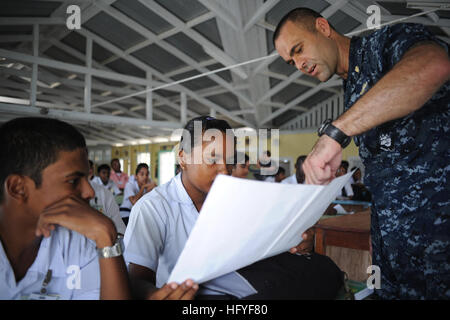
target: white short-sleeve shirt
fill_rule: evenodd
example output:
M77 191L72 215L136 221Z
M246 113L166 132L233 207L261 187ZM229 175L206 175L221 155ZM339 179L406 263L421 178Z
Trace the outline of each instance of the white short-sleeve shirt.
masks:
M115 226L118 233L124 234L126 227L122 219L119 211L119 207L116 202L111 192L103 186L90 181L90 183L95 192L95 197L89 201L92 206L110 218L113 222Z
M104 187L115 195L121 194L121 192L120 190L115 183L111 180L109 180L107 185L104 185L100 177L96 176L91 180L94 183L104 186Z
M181 174L179 174L166 183L156 188L142 197L132 208L130 218L124 238L125 248L124 258L127 263L132 263L146 267L156 272L156 286L161 287L166 283L197 219L199 214L181 181ZM233 272L201 284L200 294L230 294L241 298L258 292L250 285L246 279L236 272Z
M346 196L348 197L352 197L354 195L353 188L351 184L352 184L352 181L348 181L344 186L344 188L346 192Z
M139 187L137 181L134 179L130 180L132 181L128 181L125 187L124 192L123 201L120 208L122 209L123 208L131 210L133 206L133 205L129 199L129 197L134 196L139 193L140 188ZM122 217L127 217L130 215L130 211L127 211L121 210L120 213Z
M281 181L282 184L298 184L297 177L296 179L296 174L294 174L286 178Z
M0 300L14 300L27 299L34 293L39 293L45 278L49 269L52 269L52 276L49 283L46 288L49 295L54 295L63 300L98 300L100 296L100 272L98 258L94 242L76 232L57 226L49 238L43 238L35 260L27 271L25 275L17 284L14 273L2 244L0 240Z

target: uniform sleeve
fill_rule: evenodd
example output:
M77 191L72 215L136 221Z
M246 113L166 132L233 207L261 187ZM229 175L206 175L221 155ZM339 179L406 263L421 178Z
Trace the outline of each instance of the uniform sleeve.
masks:
M114 196L115 195L117 195L121 193L121 192L117 185L115 184L117 183L113 183Z
M128 182L125 187L124 190L124 201L125 199L129 201L129 197L133 196L137 195L136 194L133 189L133 184L129 182Z
M162 254L164 247L166 232L166 227L167 219L164 219L164 208L155 197L149 197L143 201L139 201L132 209L129 222L124 236L125 250L124 256L127 263L134 263L148 268L156 272L160 255Z
M113 222L115 226L118 233L124 234L125 232L126 227L120 215L119 207L115 201L115 200L112 194L108 191L109 192L105 192L105 213Z
M405 53L414 45L423 42L431 41L441 45L448 53L448 46L443 42L438 39L424 26L420 24L402 23L403 24L398 24L387 27L385 35L382 40L383 44L381 44L384 64L386 69L389 70L394 67L395 64L399 62Z

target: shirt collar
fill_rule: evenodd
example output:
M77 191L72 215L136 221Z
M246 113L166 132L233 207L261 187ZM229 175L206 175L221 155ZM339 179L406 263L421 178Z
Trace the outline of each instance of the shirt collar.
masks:
M66 276L65 271L61 269L61 266L65 265L64 262L63 254L58 235L59 231L58 229L62 227L57 226L49 238L43 238L41 242L38 254L34 262L28 270L46 274L49 269L53 270L52 271L52 275L58 277L62 277Z
M52 269L52 277L66 277L65 271L60 267L65 265L61 246L57 238L58 228L57 226L49 238L43 238L34 261L27 271L25 276L17 284L18 287L25 278L27 283L37 281L39 274L47 274L48 270ZM0 269L2 276L2 281L5 281L10 288L16 288L16 283L13 271L5 252L3 245L0 240Z
M176 194L178 199L174 199L177 200L181 203L194 205L192 200L188 194L182 182L181 175L182 174L181 172L173 178L174 180L176 190Z

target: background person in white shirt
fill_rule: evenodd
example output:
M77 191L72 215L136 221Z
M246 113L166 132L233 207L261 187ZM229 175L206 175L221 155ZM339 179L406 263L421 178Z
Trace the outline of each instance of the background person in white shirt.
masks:
M122 255L109 258L99 257L97 250L113 246L117 239L117 233L111 220L88 205L90 200L95 194L88 181L89 168L84 137L71 125L57 120L37 118L20 118L9 121L0 127L0 143L3 149L0 155L0 245L0 299L130 299L127 271ZM160 299L167 298L192 297L195 292L192 282L174 288L168 285L155 293L152 297Z
M296 172L292 175L281 181L281 183L286 184L303 184L305 180L305 175L303 171L302 165L306 158L306 155L302 155L297 158L295 165Z
M111 180L110 179L110 174L111 170L108 164L101 164L97 169L98 176L93 178L92 181L103 186L109 190L115 195L121 194L122 193L115 183Z
M133 207L124 240L126 248L125 254L133 289L144 294L148 294L145 289L148 284L155 283L157 287L164 285L171 273L195 223L214 180L218 174L230 175L235 161L234 151L226 147L235 141L230 126L226 121L203 116L189 121L184 129L191 134L182 137L179 154L181 173L162 186L156 188L150 193L146 195ZM199 292L202 298L211 299L244 298L248 297L264 299L277 298L291 298L301 296L302 292L296 292L299 287L303 286L302 293L309 290L310 297L330 294L335 296L336 277L340 276L338 269L327 257L313 255L312 260L328 259L324 267L305 270L309 262L307 257L285 253L258 262L254 264L203 283ZM304 233L306 240L295 249L305 253L311 252L313 239L309 233ZM219 146L211 150L212 142L203 140L203 133L210 129L222 133L213 140ZM321 270L319 279L327 279L327 284L324 288L317 283L304 283L317 278L319 268ZM194 137L195 121L201 122L202 137ZM200 164L194 163L194 154L199 151L203 160ZM333 266L329 271L330 261ZM289 273L292 277L284 277ZM307 279L303 283L300 278ZM270 281L264 277L271 277ZM285 286L289 283L290 287Z
M92 182L93 172L93 162L89 159L89 175L88 179L92 188L94 189L95 195L90 201L90 206L109 217L113 222L115 226L118 233L124 235L126 227L123 221L120 216L119 207L116 202L112 193L103 186L99 184Z
M352 186L352 180L349 180L342 189L341 193L337 198L337 199L344 200L351 200L354 194ZM340 165L336 173L336 177L338 177L347 174L348 169L349 165L348 161L344 160L343 160Z
M278 171L276 175L275 176L275 182L279 183L285 179L286 179L285 169L284 168L280 166L278 169Z
M130 178L125 187L124 194L123 202L120 208L120 214L125 225L127 225L131 209L136 202L145 194L153 190L156 186L155 182L151 181L149 177L149 166L145 163L141 163L137 165L136 171L136 175L134 177Z
M237 163L233 166L232 170L232 174L231 174L233 177L246 178L248 177L249 169L249 157L247 154L238 152L237 155L237 161L241 160L239 159L244 159L244 163Z

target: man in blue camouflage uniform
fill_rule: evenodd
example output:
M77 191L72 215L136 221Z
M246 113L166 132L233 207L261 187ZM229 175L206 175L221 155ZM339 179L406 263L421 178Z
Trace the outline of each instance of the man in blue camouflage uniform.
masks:
M365 183L373 195L371 230L373 256L372 263L380 267L381 275L381 289L375 292L384 299L450 299L450 191L448 178L450 170L450 95L448 45L438 40L420 24L400 24L384 27L365 37L346 38L335 31L324 18L308 9L300 8L287 14L279 24L274 35L274 43L281 56L300 70L323 81L327 80L335 73L344 78L345 102L346 112L331 124L349 137L353 135L366 169ZM342 147L338 142L326 135L322 135L305 162L304 169L309 183L324 184L332 180L342 157Z

